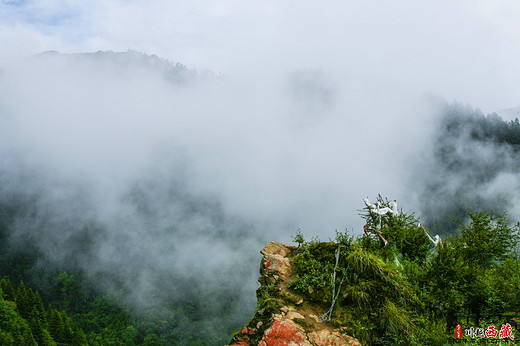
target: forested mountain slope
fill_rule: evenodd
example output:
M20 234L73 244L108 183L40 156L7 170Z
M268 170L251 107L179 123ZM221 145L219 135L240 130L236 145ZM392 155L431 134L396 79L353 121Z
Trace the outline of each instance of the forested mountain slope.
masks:
M495 113L485 115L479 110L455 102L451 104L445 103L429 149L424 154L421 161L414 168L412 174L416 180L417 194L420 205L419 212L424 223L437 233L450 234L455 232L457 220L464 219L467 213L479 210L486 210L497 215L510 211L512 219L518 221L519 201L517 196L520 191L520 124L518 119L505 121Z

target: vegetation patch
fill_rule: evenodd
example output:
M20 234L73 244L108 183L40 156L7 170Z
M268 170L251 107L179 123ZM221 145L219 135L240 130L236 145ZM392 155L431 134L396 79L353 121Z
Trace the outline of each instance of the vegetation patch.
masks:
M288 288L295 294L320 307L324 313L321 320L329 321L335 328L358 339L363 343L375 345L418 344L444 344L453 342L457 324L462 327L466 342L478 340L469 334L478 328L486 330L493 325L498 329L509 323L515 336L520 318L520 287L519 226L510 224L505 216L493 216L483 212L467 214L471 222L459 225L459 234L436 242L420 224L413 214L406 214L401 211L382 214L376 212L368 206L360 212L366 222L365 231L362 236L355 238L338 231L334 242L320 242L315 239L308 242L300 237L298 249L294 251L293 269L295 276ZM392 202L378 196L377 208L392 208ZM509 342L518 342L519 334L515 338Z

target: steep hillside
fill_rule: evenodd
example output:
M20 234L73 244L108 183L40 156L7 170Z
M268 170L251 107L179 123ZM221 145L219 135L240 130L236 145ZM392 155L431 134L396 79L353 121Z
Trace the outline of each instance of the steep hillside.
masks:
M454 234L457 228L457 221L466 218L468 212L479 210L486 210L496 215L500 215L507 211L518 209L518 193L520 189L519 177L520 171L520 124L518 118L514 118L519 109L512 109L507 115L503 112L484 115L480 110L454 102L445 104L431 140L431 146L423 156L423 161L414 163L413 172L415 186L414 190L417 196L422 222L431 230L442 235ZM512 221L519 221L517 215L511 214ZM511 120L506 121L501 118L500 113Z

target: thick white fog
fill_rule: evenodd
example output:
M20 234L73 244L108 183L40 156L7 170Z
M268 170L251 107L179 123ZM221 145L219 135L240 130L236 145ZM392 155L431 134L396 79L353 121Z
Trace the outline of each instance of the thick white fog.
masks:
M299 226L306 233L327 237L344 228L360 233L361 220L357 214L363 197L378 193L409 202L406 191L409 163L428 137L433 108L426 95L381 85L377 89L360 80L346 79L318 70L299 70L280 75L274 74L260 78L201 75L186 70L186 81L181 83L165 78L161 69L168 69L168 62L134 52L61 56L54 53L48 53L5 68L2 80L2 103L4 110L5 144L12 147L28 161L51 175L53 180L82 182L101 213L116 209L117 200L136 179L155 175L155 170L178 164L185 166L186 188L192 193L212 196L220 201L226 213L236 215L258 226L273 239L288 241ZM147 60L165 65L154 68Z
M358 214L364 197L380 194L396 201L407 212L420 210L420 186L430 174L443 183L429 159L441 103L439 97L480 107L485 113L520 105L520 7L516 1L434 1L351 2L271 1L178 2L164 1L29 1L5 0L0 4L0 203L16 203L27 211L17 216L10 228L12 244L34 239L51 262L79 267L108 291L126 292L124 301L139 308L192 290L200 293L201 300L217 291L236 295L237 321L243 321L254 308L259 251L269 240L289 241L299 227L307 238L317 236L326 241L345 228L360 235L363 222ZM518 181L507 171L479 191L479 195L494 194L494 187Z
M237 321L243 321L253 309L260 249L270 240L289 242L299 227L307 237L333 238L336 230L348 228L351 233L360 234L362 221L358 214L363 198L381 193L413 207L415 197L406 190L414 160L428 141L436 105L427 95L382 85L373 85L318 69L297 70L282 74L271 73L234 76L199 73L156 57L130 51L122 53L104 52L66 55L49 52L4 67L0 75L1 143L0 203L20 207L8 229L13 246L23 246L24 242L34 241L47 259L44 265L73 270L82 269L97 286L139 309L158 305L174 297L179 300L188 292L199 292L197 297L213 305L216 293L234 297Z

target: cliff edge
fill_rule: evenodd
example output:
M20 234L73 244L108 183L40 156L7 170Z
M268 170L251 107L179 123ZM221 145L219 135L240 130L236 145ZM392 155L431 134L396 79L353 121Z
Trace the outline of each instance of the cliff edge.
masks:
M276 242L270 242L260 251L263 255L260 267L260 276L258 280L261 285L257 290L258 306L254 316L244 328L233 336L230 345L256 345L260 346L291 345L362 345L358 340L343 333L340 329L336 328L329 322L320 321L320 316L324 315L323 307L315 304L288 287L295 277L293 266L294 255L299 248ZM334 243L330 243L331 247L335 247Z

